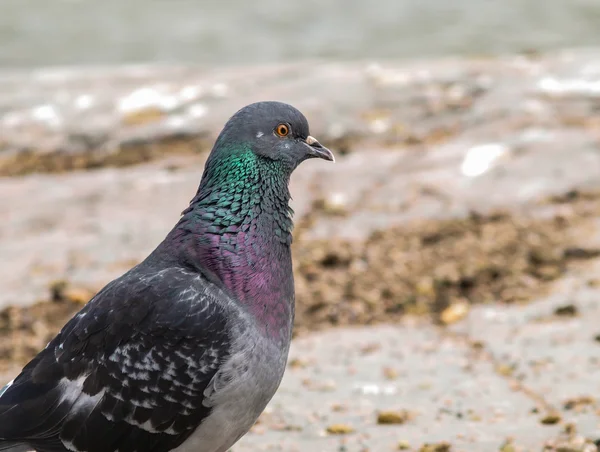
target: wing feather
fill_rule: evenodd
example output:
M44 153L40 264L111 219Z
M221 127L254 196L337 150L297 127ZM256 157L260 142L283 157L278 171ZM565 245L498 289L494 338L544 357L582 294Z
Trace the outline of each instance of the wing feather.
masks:
M168 451L180 445L210 413L211 407L205 401L205 391L228 355L230 342L223 307L216 299L218 291L209 283L197 275L179 268L164 269L149 275L142 267L134 269L108 285L77 314L36 358L30 362L0 397L0 437L15 444L23 443L42 451L84 450L94 452Z

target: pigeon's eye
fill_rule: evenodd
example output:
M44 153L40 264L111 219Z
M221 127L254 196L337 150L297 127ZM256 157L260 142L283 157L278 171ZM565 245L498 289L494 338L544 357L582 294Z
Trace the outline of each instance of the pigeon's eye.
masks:
M279 124L276 128L275 131L280 137L284 137L288 135L290 130L289 129L289 125L281 123L283 124Z

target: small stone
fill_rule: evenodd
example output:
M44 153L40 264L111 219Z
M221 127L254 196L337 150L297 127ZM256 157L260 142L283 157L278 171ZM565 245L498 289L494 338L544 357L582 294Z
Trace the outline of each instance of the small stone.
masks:
M58 280L51 282L49 287L50 293L50 300L57 302L64 301L64 293L68 286L67 282L63 280Z
M317 381L307 378L302 381L302 383L308 390L318 392L330 392L336 390L337 386L336 382L333 380L317 380Z
M399 424L403 424L408 421L413 417L407 410L403 410L401 411L383 411L378 414L377 419L377 423L381 425Z
M556 308L554 312L555 316L573 317L577 315L578 311L577 307L573 304L566 304L568 305L563 305Z
M561 417L559 413L553 412L554 413L549 413L545 416L540 419L541 424L546 425L554 425L560 422L562 418Z
M343 404L338 403L331 405L331 410L335 412L342 412L347 411L347 406Z
M416 287L416 291L419 295L431 297L435 297L435 290L432 278L428 277L427 278L423 278L417 282Z
M564 429L564 433L569 436L573 436L577 433L577 429L575 424L571 423L569 423L565 425Z
M596 288L594 287L600 287L600 279L598 278L593 278L589 280L588 279L587 284L590 287Z
M398 378L399 374L399 373L396 369L389 367L384 367L383 370L383 374L386 379L390 380L394 380Z
M593 405L596 401L590 396L583 396L579 397L573 398L566 400L563 406L565 410L570 410L574 409L579 410L586 406Z
M555 249L548 247L541 247L539 248L532 248L529 252L529 260L532 264L537 265L543 265L554 264L560 261L561 257L559 252Z
M516 449L513 443L513 440L509 438L500 446L499 451L500 452L516 452Z
M469 307L468 303L464 302L458 302L452 304L442 311L440 315L440 320L442 324L447 325L455 323L463 319L467 315L469 311Z
M400 440L397 447L398 450L409 450L410 448L410 444L409 442L405 440Z
M368 355L380 350L382 346L378 343L372 343L362 346L360 349L361 354L366 355Z
M288 366L293 369L305 368L309 365L307 361L300 358L295 358L290 360Z
M478 414L474 413L470 413L469 418L470 421L475 422L481 422L482 420L482 416Z
M425 443L419 450L419 452L449 452L451 451L451 447L450 443L446 442L439 442L441 443L431 444Z
M484 349L485 347L485 343L481 341L474 341L472 342L471 343L471 347L475 350L479 351Z
M131 126L146 124L159 121L165 117L165 114L158 108L149 107L141 110L133 111L128 113L123 116L123 120L124 124Z
M505 377L509 377L513 374L514 370L514 366L506 364L497 364L495 367L496 372L500 375Z
M92 298L94 294L90 291L82 288L68 288L64 294L66 299L72 302L80 304L85 304Z
M281 431L296 431L298 432L303 430L302 426L290 424L281 424L272 427L272 430Z
M69 286L68 282L63 280L53 281L50 286L51 300L55 302L64 302L66 301L81 304L85 304L93 297L94 293L90 290L82 288L74 287Z
M327 427L327 433L337 435L349 434L354 432L354 428L352 426L345 424L337 423L339 424L333 424Z
M346 195L342 193L334 193L326 198L320 198L316 200L315 199L314 208L322 212L327 215L334 216L344 216L348 214L349 210L348 201Z

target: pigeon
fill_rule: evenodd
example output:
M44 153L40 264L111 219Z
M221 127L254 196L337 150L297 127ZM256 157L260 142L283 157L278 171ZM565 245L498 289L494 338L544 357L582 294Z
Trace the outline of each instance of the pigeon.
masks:
M290 207L289 178L300 163L314 157L334 162L334 154L309 134L308 122L300 111L288 104L270 101L250 104L231 117L219 135L206 162L197 192L173 229L146 259L101 289L23 369L13 381L0 390L0 450L51 452L164 452L168 451L225 452L247 433L278 389L286 367L295 311L295 298L291 254L293 212Z

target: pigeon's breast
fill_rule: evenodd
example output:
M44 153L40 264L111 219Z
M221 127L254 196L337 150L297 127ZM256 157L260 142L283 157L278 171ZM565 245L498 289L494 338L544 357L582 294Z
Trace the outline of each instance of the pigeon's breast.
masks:
M242 436L249 430L266 407L278 388L284 373L290 343L282 345L274 342L247 325L238 325L233 336L237 338L232 347L232 352L205 392L207 405L212 407L211 413L197 429L192 437L176 451L181 452L225 452Z

